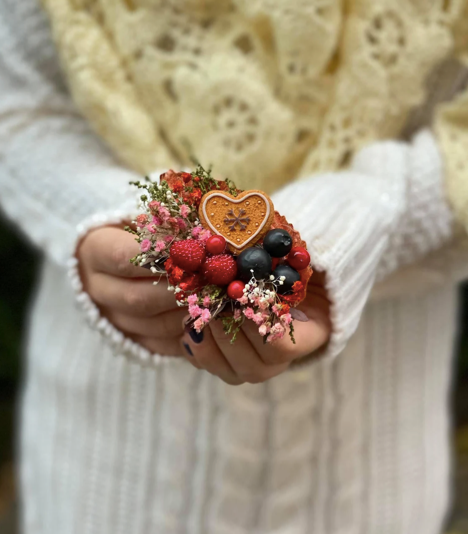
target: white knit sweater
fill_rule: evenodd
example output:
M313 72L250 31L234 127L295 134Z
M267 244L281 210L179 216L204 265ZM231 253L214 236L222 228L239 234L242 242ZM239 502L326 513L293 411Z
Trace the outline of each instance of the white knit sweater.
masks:
M117 164L78 115L62 83L47 26L33 0L0 0L0 166L1 206L8 217L45 253L39 290L31 316L26 387L22 406L21 469L24 534L176 534L415 534L438 534L449 502L449 459L447 407L455 305L454 281L465 274L466 256L450 243L454 238L452 218L444 197L441 159L432 135L426 130L409 143L378 142L359 153L348 172L320 175L289 186L273 195L275 206L297 226L308 244L315 268L327 271L327 286L332 303L333 335L327 354L340 357L308 363L262 385L233 388L175 358L153 355L129 342L100 315L81 287L73 259L71 263L72 285L65 273L77 240L90 226L120 219L134 208L127 182L135 175ZM376 290L374 302L367 303L375 282L386 279ZM86 313L76 309L73 289ZM88 326L87 321L98 327L104 336Z

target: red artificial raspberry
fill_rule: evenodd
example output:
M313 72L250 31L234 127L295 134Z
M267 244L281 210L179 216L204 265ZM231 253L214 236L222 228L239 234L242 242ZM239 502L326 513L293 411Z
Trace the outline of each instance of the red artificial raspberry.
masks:
M196 271L202 264L206 255L205 247L200 241L196 241L192 239L182 240L173 243L170 249L170 257L174 263L174 264L188 272Z
M228 285L235 279L237 272L237 264L233 256L226 254L222 254L207 258L203 266L203 273L207 281L211 284L222 286Z

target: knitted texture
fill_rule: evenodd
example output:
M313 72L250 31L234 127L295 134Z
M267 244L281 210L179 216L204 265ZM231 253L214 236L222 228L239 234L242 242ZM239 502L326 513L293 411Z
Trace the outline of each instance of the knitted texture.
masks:
M425 79L441 60L467 50L466 30L468 15L466 0L352 0L345 2L326 0L286 2L282 0L78 0L42 0L51 21L71 90L79 107L97 131L126 163L144 173L173 163L188 164L193 153L199 160L212 162L217 173L233 178L242 189L254 182L256 187L271 192L300 174L305 177L317 172L332 171L347 165L356 151L374 140L398 136L410 110L426 99ZM466 112L461 119L458 108L451 112L460 131L454 139L452 121L441 120L441 136L450 172L449 192L461 218L466 218L468 193L460 200L461 181L467 183L450 155L465 144L460 135L467 130Z
M22 407L22 456L23 534L181 534L363 534L440 534L449 501L448 387L450 383L451 351L455 318L455 290L446 283L417 297L379 301L367 307L354 337L339 358L296 369L261 385L245 385L234 388L174 357L154 368L142 367L116 355L97 333L88 328L80 311L76 310L64 270L47 261L33 313L28 350L28 377Z
M328 271L328 289L334 301L332 353L340 351L351 333L359 326L340 357L302 366L262 385L233 388L177 358L153 357L128 344L112 325L101 318L75 276L72 289L64 268L80 237L92 227L124 218L134 207L126 185L135 174L121 167L99 142L76 111L62 84L46 23L32 0L0 0L0 202L6 214L44 253L44 262L30 324L27 351L27 378L22 401L21 456L22 533L29 534L181 534L393 534L439 534L449 502L449 461L447 404L454 325L455 297L449 266L468 263L438 248L450 235L451 217L443 198L440 156L429 132L416 137L412 144L376 142L357 155L349 171L311 177L273 195L278 206L305 235L317 266ZM373 281L420 257L416 278L429 271L437 281L415 296L382 297L362 310ZM89 327L81 311L75 307L74 288L95 324L108 338ZM136 365L122 353L150 366ZM432 261L421 256L434 249Z
M327 286L332 305L333 333L327 354L335 355L343 348L355 329L374 281L440 247L451 235L451 216L443 198L440 156L429 133L421 135L412 148L405 144L377 143L359 153L349 171L323 175L291 185L274 196L277 208L292 220L307 239L315 268L327 271ZM1 27L9 52L3 56L8 72L16 73L22 49L31 55L28 65L22 62L21 76L6 75L1 79L3 99L0 105L5 117L0 130L4 167L4 208L13 219L21 204L44 224L26 225L25 230L31 239L63 265L73 253L77 242L91 227L117 222L130 217L135 205L134 196L129 193L128 182L134 175L118 166L90 133L84 121L77 116L72 103L62 86L52 50L46 34L39 36L40 53L33 54L13 31L24 15L22 7L14 8L5 0L5 7L10 9L11 24ZM91 324L103 332L115 349L145 364L161 362L159 355L152 355L122 335L99 312L98 308L83 291L77 264L74 258L69 265L72 284ZM40 171L40 177L22 164L26 147L37 146L40 138L41 150L29 150L29 165ZM112 90L106 102L113 99Z
M431 251L439 248L451 239L453 230L452 215L447 205L442 183L442 161L430 132L423 132L415 138L413 145L391 142L378 142L359 152L348 171L322 175L290 185L273 195L275 204L294 224L308 244L314 268L327 273L327 289L331 304L333 330L326 354L334 356L340 352L356 329L362 312L374 283L400 267L416 261Z

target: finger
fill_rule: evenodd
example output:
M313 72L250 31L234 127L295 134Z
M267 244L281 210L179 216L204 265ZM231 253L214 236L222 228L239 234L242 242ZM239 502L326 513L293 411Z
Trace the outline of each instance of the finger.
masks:
M187 361L189 363L193 366L199 370L204 370L201 366L193 356L193 353L189 345L181 338L180 341L181 352L183 356Z
M257 351L262 361L269 365L276 365L289 362L301 358L314 352L324 345L328 341L330 331L327 324L316 316L312 310L307 310L307 315L310 320L306 322L294 321L294 334L295 342L294 344L289 335L288 328L283 338L270 343L264 343L262 336L259 335L257 326L251 321L245 321L241 329Z
M151 317L137 317L130 315L126 315L111 309L103 308L103 313L115 326L125 333L147 337L152 337L165 339L172 338L179 338L183 333L182 319L186 316L186 311L181 309L174 310Z
M132 336L133 340L141 345L148 350L153 354L164 356L180 357L183 355L180 347L179 338L165 339L159 339L151 337L137 336Z
M114 227L105 227L91 232L86 238L80 248L80 256L96 271L126 278L145 278L154 277L150 270L131 264L129 260L140 252L140 248L133 235L120 228Z
M100 273L96 273L88 279L87 290L96 302L103 307L114 310L116 312L128 315L134 315L138 317L147 317L152 316L172 310L178 309L177 303L173 292L167 291L167 285L164 281L155 286L151 280L145 280L127 279L115 277Z
M239 385L243 383L233 370L229 363L223 355L214 341L209 327L204 329L202 336L198 336L197 342L190 336L189 331L186 331L182 339L182 342L188 356L188 361L197 366L220 378L229 385Z
M260 357L257 351L246 335L241 330L238 334L235 341L231 344L231 337L227 335L224 331L222 323L218 321L213 321L210 325L211 334L216 344L239 378L248 383L261 383L282 373L289 367L289 361L275 365L267 365ZM261 336L257 332L257 336L262 341Z

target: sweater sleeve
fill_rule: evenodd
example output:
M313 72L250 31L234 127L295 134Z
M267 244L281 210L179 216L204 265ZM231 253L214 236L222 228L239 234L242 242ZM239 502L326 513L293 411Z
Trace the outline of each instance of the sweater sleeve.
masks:
M124 355L143 364L154 364L161 360L161 355L153 355L118 331L100 312L83 288L78 270L78 262L74 255L78 240L93 227L120 222L133 216L137 210L137 196L128 182L140 177L118 163L93 133L75 107L64 85L46 19L35 0L0 0L0 208L17 228L50 259L68 271L72 287L90 325L102 333L117 355Z
M332 335L325 354L333 357L340 353L356 329L374 283L403 266L416 261L450 240L452 236L452 214L444 194L441 156L431 132L423 131L409 144L394 142L376 142L358 153L348 171L315 176L292 184L274 194L275 207L294 223L307 243L315 269L326 272L327 291L331 301Z
M76 110L63 84L54 49L49 37L49 27L38 6L34 1L16 2L9 0L0 0L0 185L1 189L0 204L5 213L30 240L56 262L64 266L73 252L77 238L89 225L119 220L136 209L135 196L129 194L129 181L135 178L134 174L117 163L88 127Z

